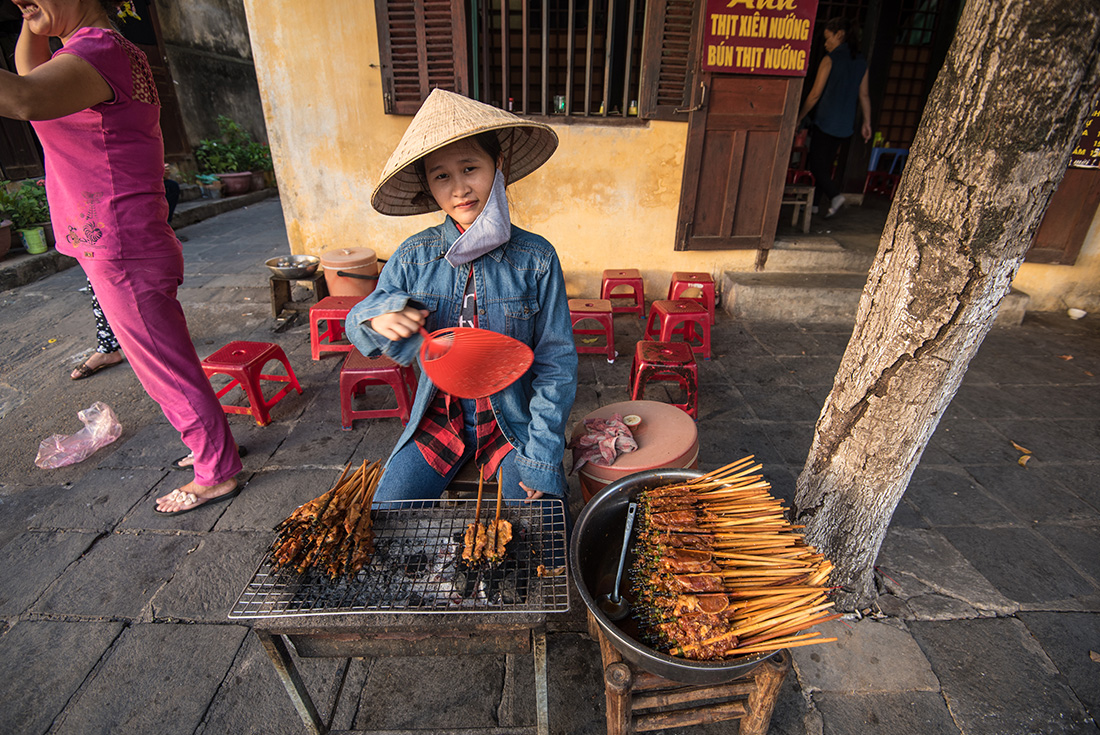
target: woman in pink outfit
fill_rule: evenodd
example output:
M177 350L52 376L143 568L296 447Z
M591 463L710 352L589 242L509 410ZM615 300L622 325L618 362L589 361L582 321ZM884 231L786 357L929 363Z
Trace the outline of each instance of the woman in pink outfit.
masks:
M182 250L168 223L163 181L163 144L159 123L159 99L146 56L111 27L110 14L118 5L106 0L12 0L24 16L15 56L18 75L0 71L0 115L32 122L45 151L46 185L58 250L79 260L139 380L193 452L194 480L157 500L157 512L172 515L233 497L239 492L235 476L242 466L221 405L203 372L176 295L183 278ZM52 36L60 38L63 48L52 54L47 40Z

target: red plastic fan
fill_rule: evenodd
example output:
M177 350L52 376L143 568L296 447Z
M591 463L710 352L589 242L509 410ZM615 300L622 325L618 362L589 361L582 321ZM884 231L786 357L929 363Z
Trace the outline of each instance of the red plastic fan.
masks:
M443 329L430 333L421 328L424 341L420 351L422 365L426 374L439 389L459 398L479 398L491 395L509 386L523 375L533 362L533 352L527 345L515 339L499 333L483 329L456 327Z

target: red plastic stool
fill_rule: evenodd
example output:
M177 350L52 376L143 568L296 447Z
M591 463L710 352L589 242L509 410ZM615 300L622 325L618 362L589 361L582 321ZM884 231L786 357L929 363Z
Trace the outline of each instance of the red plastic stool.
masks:
M699 272L673 272L668 293L668 300L683 299L694 301L705 307L708 311L711 325L716 322L715 314L716 298L714 281L710 274ZM701 296L683 296L684 292L691 289L701 291Z
M613 363L617 355L614 342L613 308L610 300L600 299L569 299L568 303L574 335L604 335L607 346L596 346L578 345L575 350L580 354L606 354L608 363ZM588 328L580 329L576 325L583 320L593 320L601 324L599 329Z
M205 374L210 377L216 374L225 374L231 377L230 383L215 394L219 399L235 387L239 386L244 390L249 406L222 405L223 411L232 414L251 414L259 426L265 426L270 423L269 409L287 395L291 388L302 394L302 389L282 348L273 343L234 341L219 349L201 362ZM260 384L261 379L287 384L270 399L264 398ZM287 375L264 374L262 370L270 360L279 360L287 370Z
M340 373L341 422L343 430L351 430L355 419L399 417L403 424L408 422L418 382L412 366L402 366L385 356L367 357L354 348L346 358ZM352 400L364 385L388 385L393 389L397 403L397 408L352 410Z
M703 355L704 359L710 359L711 354L710 321L709 314L704 307L693 301L679 299L653 301L645 331L645 339L666 342L672 341L674 335L681 335L685 343L689 344L694 352Z
M623 269L621 270L604 270L602 276L601 299L613 301L613 314L626 313L638 313L640 318L645 318L644 286L639 269ZM631 305L614 305L614 299L632 299ZM631 293L621 292L617 294L612 293L614 289L621 286L631 288Z
M350 344L334 344L344 338L344 321L350 309L360 301L361 297L337 296L327 296L309 309L310 324L311 355L313 360L320 360L320 352L348 352L355 348ZM326 324L325 332L320 332L320 324L324 320Z
M659 382L675 382L684 390L685 402L672 404L685 411L694 419L698 420L698 370L693 351L689 345L680 342L642 341L637 343L630 374L630 400L644 400L645 387L648 383Z

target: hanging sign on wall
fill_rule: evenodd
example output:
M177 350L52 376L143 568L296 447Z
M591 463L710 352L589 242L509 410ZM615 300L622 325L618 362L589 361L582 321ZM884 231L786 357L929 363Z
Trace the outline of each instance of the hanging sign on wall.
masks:
M702 68L706 71L724 73L805 76L807 72L818 0L707 0L703 37Z
M1069 166L1077 168L1100 168L1100 105L1086 119L1083 132L1071 153Z

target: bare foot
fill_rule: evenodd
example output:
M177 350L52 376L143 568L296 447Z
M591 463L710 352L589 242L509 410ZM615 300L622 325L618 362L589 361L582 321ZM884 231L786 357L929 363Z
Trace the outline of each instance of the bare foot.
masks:
M123 357L119 351L108 353L101 353L97 351L92 353L82 364L73 370L70 377L75 380L87 377L104 368L119 364L123 361Z
M237 495L239 491L236 479L231 479L213 486L204 486L192 481L168 494L157 499L156 512L163 514L172 515L188 512L205 504L226 500Z

